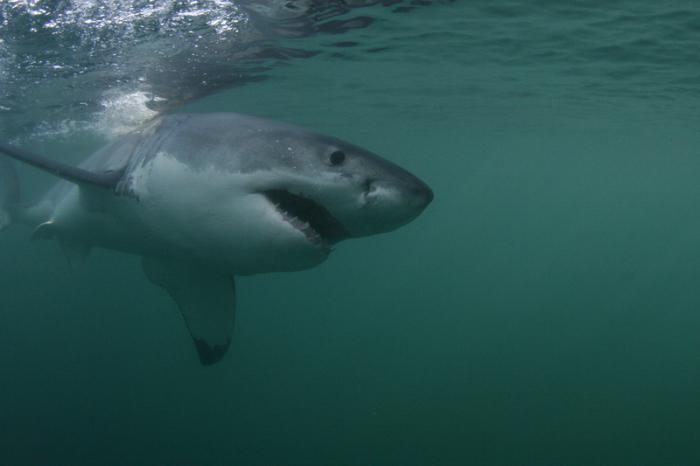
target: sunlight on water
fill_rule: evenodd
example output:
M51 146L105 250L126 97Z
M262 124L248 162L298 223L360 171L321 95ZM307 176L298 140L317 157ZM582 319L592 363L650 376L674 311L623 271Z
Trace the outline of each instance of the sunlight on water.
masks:
M158 112L152 110L147 107L146 103L153 99L141 91L135 93L123 95L118 94L112 98L105 98L101 103L105 110L104 110L99 119L95 124L95 129L100 133L112 138L129 132L140 125L158 115Z

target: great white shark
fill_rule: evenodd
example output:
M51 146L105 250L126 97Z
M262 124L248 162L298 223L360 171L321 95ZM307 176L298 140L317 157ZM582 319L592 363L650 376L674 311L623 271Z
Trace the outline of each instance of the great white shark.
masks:
M433 192L424 182L400 167L356 145L289 124L235 113L168 114L100 149L76 167L11 146L0 144L0 153L53 174L60 179L40 200L29 205L21 200L17 176L9 159L0 159L0 229L14 223L33 227L33 237L56 239L70 258L84 258L94 246L142 256L142 265L148 280L166 290L181 310L202 364L209 365L221 360L230 345L235 317L235 276L309 269L326 260L336 242L391 231L417 217L433 199Z

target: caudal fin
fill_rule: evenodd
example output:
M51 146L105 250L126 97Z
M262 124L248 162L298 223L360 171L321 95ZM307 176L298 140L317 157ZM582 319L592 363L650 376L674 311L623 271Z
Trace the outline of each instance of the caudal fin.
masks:
M12 162L8 160L0 158L0 231L12 223L12 213L13 209L19 202L20 198L20 194L18 177Z

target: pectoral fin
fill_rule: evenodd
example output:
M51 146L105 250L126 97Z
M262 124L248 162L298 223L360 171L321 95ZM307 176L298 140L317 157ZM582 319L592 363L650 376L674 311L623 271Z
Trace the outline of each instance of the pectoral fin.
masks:
M202 365L211 365L222 359L230 345L235 319L235 282L233 277L185 262L150 258L143 258L143 269L150 281L166 290L176 302L180 310L195 344Z
M80 186L91 186L113 190L122 176L123 170L100 172L94 172L78 167L69 166L49 157L37 154L15 147L0 143L0 154L2 154L35 167Z

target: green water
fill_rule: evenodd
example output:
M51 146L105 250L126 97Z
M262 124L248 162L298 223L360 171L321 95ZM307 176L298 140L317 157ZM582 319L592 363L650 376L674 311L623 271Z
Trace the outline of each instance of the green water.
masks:
M700 295L697 284L700 274L700 173L697 78L700 65L683 57L697 55L697 31L672 43L673 27L700 15L692 2L678 2L678 15L653 14L653 3L613 2L612 18L628 7L633 20L575 35L605 18L580 25L580 18L606 14L603 4L570 17L536 9L522 12L520 2L503 2L505 13L461 4L436 5L406 16L391 17L358 34L358 40L394 46L387 54L329 53L274 69L267 81L225 91L188 105L190 111L237 111L290 121L356 142L406 167L431 185L436 200L416 221L393 233L341 244L327 263L306 272L240 278L237 324L231 351L220 365L201 368L182 319L167 295L144 280L138 258L97 250L83 267L70 268L56 243L28 240L29 232L18 228L4 232L0 242L2 305L0 316L0 465L700 465ZM578 54L578 72L544 53L548 31L562 35L550 48L554 56L572 44L619 39L619 33L659 34L654 57L639 58L640 53ZM75 159L77 151L87 155L96 141L78 138L35 142L33 147ZM629 65L638 70L623 78L614 74Z

